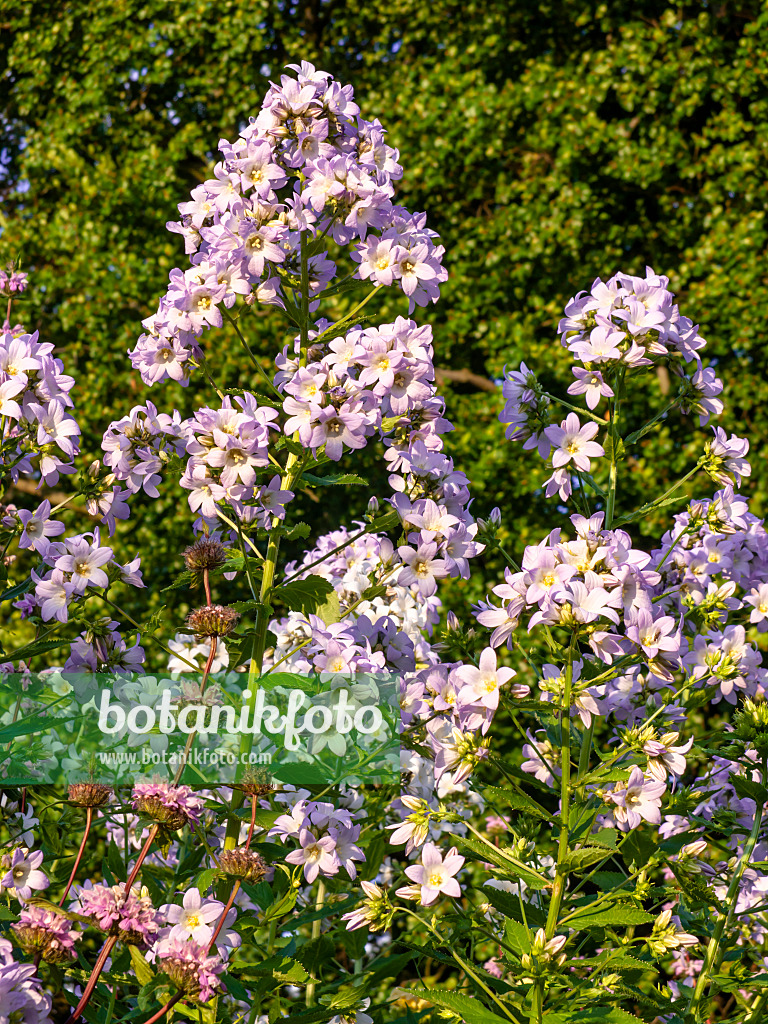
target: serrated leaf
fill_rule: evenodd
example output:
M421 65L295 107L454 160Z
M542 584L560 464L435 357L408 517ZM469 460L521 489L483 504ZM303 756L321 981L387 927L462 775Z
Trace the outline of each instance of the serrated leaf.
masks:
M334 474L330 474L326 476L320 476L305 471L302 475L300 483L306 482L315 486L370 486L367 480L354 473Z
M311 575L276 588L270 594L270 600L274 599L285 603L291 610L301 612L306 615L314 613L334 589L332 583L323 577L312 574Z
M317 606L315 613L327 626L339 622L341 618L339 595L334 589L323 602Z
M654 921L655 917L640 909L632 906L611 904L607 909L604 905L594 908L588 906L578 911L572 916L567 917L565 921L566 927L580 930L595 928L623 926L633 926Z
M567 855L562 864L562 870L566 872L580 873L590 866L603 860L610 856L611 851L601 846L587 847L577 850L572 851Z
M615 438L611 432L608 432L602 441L602 445L604 449L606 458L619 462L624 456L626 451L623 440L619 437Z
M500 1016L490 1010L481 1002L477 999L448 989L436 988L428 989L424 988L411 990L414 995L434 1004L451 1010L458 1015L465 1024L509 1024L508 1019Z
M64 646L69 645L72 641L66 638L61 638L53 640L43 640L31 642L23 647L4 655L4 661L12 661L27 660L39 654L58 649Z
M518 897L504 890L485 884L482 888L484 899L505 916L523 925L523 911L520 906L520 901ZM524 909L525 920L530 928L544 927L546 916L534 903L528 903Z
M615 519L612 524L612 528L631 523L643 518L650 513L680 501L688 501L688 496L684 494L665 499L662 501L652 502L645 505L633 513Z
M335 943L328 935L322 934L306 943L297 950L294 957L309 974L316 972L320 966L332 957L335 951Z
M486 798L500 801L512 809L536 816L549 821L555 820L552 815L531 798L510 789L503 789L499 787L489 786L484 791Z
M505 941L518 955L527 954L531 952L531 943L529 931L524 925L512 919L508 919L505 924Z
M215 869L206 869L197 875L195 881L195 886L199 891L201 895L205 894L218 876L219 872Z
M492 863L501 868L514 878L521 878L529 888L540 890L550 884L550 880L538 874L535 870L521 864L514 859L505 855L502 848L488 846L483 843L457 835L453 839L480 860Z
M763 806L768 800L768 790L762 785L746 777L731 773L729 777L736 793L739 797L753 800L759 806Z
M616 849L618 838L618 832L615 828L606 827L600 829L595 833L589 835L586 841L588 845L597 845L605 847L609 849Z
M306 522L298 522L291 527L284 535L286 539L290 540L301 539L305 539L309 537L311 533L311 527Z
M233 602L230 607L241 613L249 612L253 611L258 612L267 608L267 606L257 600L250 599L246 600Z

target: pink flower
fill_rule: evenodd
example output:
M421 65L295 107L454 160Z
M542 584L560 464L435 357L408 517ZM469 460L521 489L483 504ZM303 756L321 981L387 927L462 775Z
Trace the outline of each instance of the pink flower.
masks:
M570 413L560 425L547 427L544 432L553 446L552 463L554 469L562 468L572 461L575 467L587 473L591 467L590 459L605 455L603 447L592 440L598 430L598 426L594 421L581 426L578 417L575 413Z
M8 871L0 880L0 891L7 889L11 895L21 900L26 900L30 898L33 890L41 890L47 888L50 883L44 872L39 869L44 859L42 851L35 851L31 853L27 847L19 847L14 850Z
M337 842L330 836L325 836L317 840L313 833L304 828L300 830L299 839L301 849L293 851L286 856L286 862L304 866L304 877L307 882L313 883L321 871L324 875L333 875L339 872L340 863L335 851Z
M496 652L490 646L483 650L479 660L479 666L465 665L456 670L456 674L465 684L459 692L458 701L461 706L474 705L495 710L499 703L499 688L513 678L517 674L513 669L505 667L497 668ZM522 697L529 693L529 686L517 685L512 688L512 694L516 697Z
M465 863L465 858L458 854L456 847L450 849L444 859L437 846L431 843L425 843L422 853L421 864L412 865L405 869L406 875L420 887L421 905L428 906L435 902L441 894L457 898L461 891L458 881L454 877Z
M665 783L646 778L638 766L634 766L626 784L618 783L613 792L607 795L617 806L614 817L619 828L624 831L635 828L644 820L654 824L661 824L661 801L666 789Z

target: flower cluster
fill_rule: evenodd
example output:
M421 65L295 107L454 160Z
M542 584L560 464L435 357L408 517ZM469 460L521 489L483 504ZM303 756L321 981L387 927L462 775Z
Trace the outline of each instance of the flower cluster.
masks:
M366 857L357 844L362 826L354 822L366 813L357 808L335 807L332 803L308 800L306 791L298 791L289 812L278 817L268 835L278 837L282 843L291 839L299 845L285 856L286 863L301 866L306 883L312 883L320 876L333 877L342 867L353 881L358 876L355 862L363 861Z
M133 887L127 893L121 884L110 886L105 883L87 884L80 888L71 908L83 916L91 919L98 928L128 944L144 947L152 946L162 926L162 916L153 906L147 891Z
M201 334L212 327L219 327L239 296L250 302L290 306L303 278L308 284L311 309L317 296L336 275L337 267L327 248L330 238L338 246L355 245L356 277L380 286L398 285L408 297L411 309L437 300L446 273L442 267L443 250L421 213L414 215L393 203L393 182L403 174L395 151L384 143L385 128L360 117L351 86L342 86L307 62L290 66L297 77L282 76L280 85L271 85L260 112L232 143L222 139L219 149L222 158L214 167L213 177L194 189L189 200L178 205L183 219L167 226L182 235L192 264L186 271L172 270L168 290L155 314L144 321L145 330L130 357L148 385L168 377L186 384L191 369L202 361ZM308 254L308 240L317 240Z

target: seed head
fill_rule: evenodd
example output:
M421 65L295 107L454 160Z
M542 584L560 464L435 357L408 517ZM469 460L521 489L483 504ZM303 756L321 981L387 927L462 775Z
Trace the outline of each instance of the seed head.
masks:
M113 791L109 785L92 782L71 783L68 790L68 798L71 803L81 807L103 807L109 800Z
M210 637L226 637L233 631L240 617L239 613L231 608L218 605L209 605L197 609L188 616L187 623L199 639Z
M236 848L222 851L219 857L219 865L222 871L227 875L253 883L260 881L265 876L267 869L267 864L258 853L244 848Z

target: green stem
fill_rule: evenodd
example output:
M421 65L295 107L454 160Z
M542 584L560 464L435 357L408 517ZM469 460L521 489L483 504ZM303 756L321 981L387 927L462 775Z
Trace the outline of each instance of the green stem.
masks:
M284 397L277 388L253 353L239 328L236 320L225 307L222 311L225 317L231 324L234 328L242 345L247 353L252 363L267 385L282 402Z
M313 970L306 988L306 1006L310 1007L314 1005L315 998L316 980L315 970ZM320 878L318 882L318 887L316 896L315 909L317 913L322 910L325 902L326 890L324 879ZM311 936L312 940L316 940L320 937L322 922L322 918L316 918L313 922Z
M590 718L590 725L583 734L579 758L578 775L579 781L586 774L589 768L589 762L593 739L595 723L593 714Z
M764 806L757 803L753 826L741 856L737 864L726 895L725 902L726 911L720 915L706 952L703 966L698 978L686 1015L686 1024L697 1024L699 1017L699 1007L711 973L717 971L725 950L722 946L722 939L725 931L730 925L732 921L741 880L759 838L764 816ZM768 773L766 769L766 759L763 759L762 774L762 783L765 784Z
M603 426L607 426L609 421L593 413L590 410L578 407L556 396L543 391L543 396L566 408Z
M552 939L556 929L567 876L562 867L569 851L569 834L571 751L571 737L570 714L574 652L577 635L574 631L568 653L561 711L561 803L556 872L545 930L547 940Z
M617 448L621 440L619 432L621 390L624 374L623 370L617 373L614 383L615 389L615 394L612 404L612 412L610 431L612 440L611 451L611 461L609 473L609 490L606 504L605 519L605 528L610 530L614 516L618 477Z

